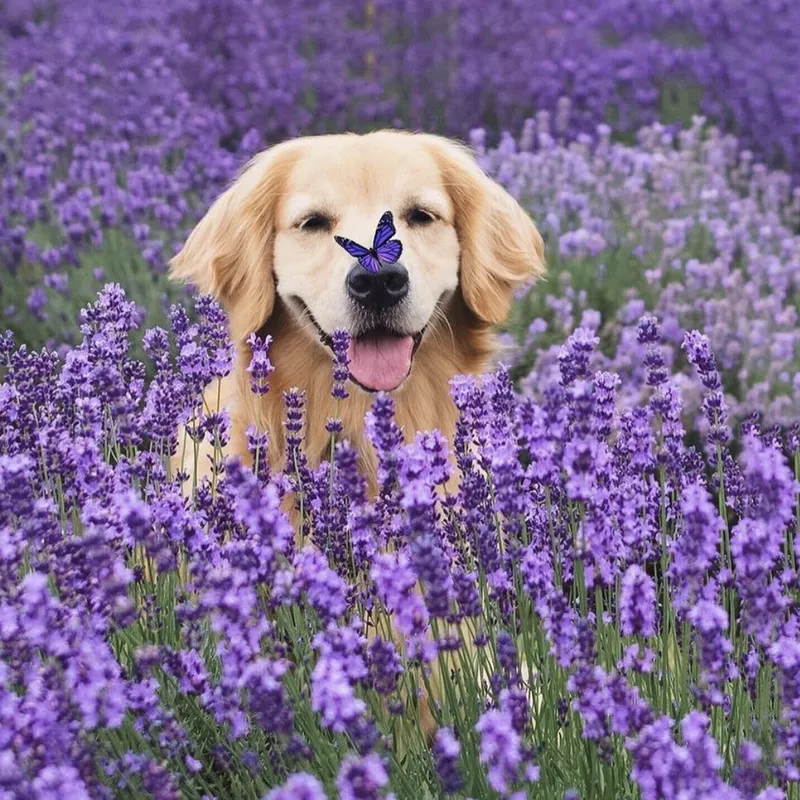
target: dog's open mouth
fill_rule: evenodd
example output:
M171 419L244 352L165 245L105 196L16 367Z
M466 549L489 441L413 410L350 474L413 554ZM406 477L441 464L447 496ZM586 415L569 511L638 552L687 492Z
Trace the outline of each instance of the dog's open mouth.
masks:
M400 335L387 331L374 330L351 339L348 350L349 368L352 379L363 388L369 391L392 391L398 388L410 373L414 354L421 341L423 331L413 335Z
M425 329L412 335L399 333L383 326L379 326L351 337L348 349L350 378L364 390L373 392L382 391L394 391L400 386L410 373L414 356L421 342ZM322 342L332 349L331 337L319 325L307 307L302 308L313 323Z

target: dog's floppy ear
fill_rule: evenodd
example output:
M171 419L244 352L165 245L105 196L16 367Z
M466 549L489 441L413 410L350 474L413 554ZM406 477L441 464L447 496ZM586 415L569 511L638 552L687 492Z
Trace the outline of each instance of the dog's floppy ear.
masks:
M252 331L257 331L272 313L275 297L275 287L272 266L276 211L293 153L286 143L261 153L251 160L225 192L218 197L192 232L183 247L170 262L170 278L193 284L202 294L213 294L228 312L231 338L235 341L243 340Z
M507 318L514 290L517 286L541 276L544 272L544 246L542 238L530 217L510 194L486 175L465 146L439 136L425 136L439 165L443 182L453 202L456 228L461 248L461 289L467 305L480 319L489 324L499 324Z

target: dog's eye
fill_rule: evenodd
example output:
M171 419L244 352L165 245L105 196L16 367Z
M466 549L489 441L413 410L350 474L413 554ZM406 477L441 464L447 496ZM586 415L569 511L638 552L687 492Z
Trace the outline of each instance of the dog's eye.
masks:
M407 221L409 225L427 225L435 221L435 217L431 213L421 208L414 208L407 214Z
M300 229L305 232L320 232L329 231L331 227L331 220L327 216L320 214L313 214L304 220L300 225Z

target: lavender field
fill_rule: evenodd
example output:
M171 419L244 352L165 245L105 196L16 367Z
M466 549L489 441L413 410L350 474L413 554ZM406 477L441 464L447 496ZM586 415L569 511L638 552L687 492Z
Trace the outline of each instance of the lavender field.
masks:
M357 0L0 0L0 615L0 798L358 799L511 798L800 800L800 5L789 0L600 0L501 2ZM443 133L470 142L482 167L528 209L546 240L548 278L518 295L493 372L451 382L460 422L452 442L433 430L404 442L390 395L378 395L364 423L379 460L379 493L369 497L353 449L331 421L331 459L317 466L305 454L304 393L285 394L286 468L266 468L267 432L250 430L254 469L222 457L230 420L201 401L203 387L231 371L234 355L222 308L167 281L167 264L211 202L253 152L297 134L405 126ZM213 477L196 485L170 468L170 454L191 455L204 438L217 445ZM253 391L268 390L269 350L257 339ZM352 390L341 358L330 366L343 404ZM420 725L421 696L431 696L435 732ZM283 511L287 502L302 510L300 536ZM445 492L454 464L461 474L456 490Z

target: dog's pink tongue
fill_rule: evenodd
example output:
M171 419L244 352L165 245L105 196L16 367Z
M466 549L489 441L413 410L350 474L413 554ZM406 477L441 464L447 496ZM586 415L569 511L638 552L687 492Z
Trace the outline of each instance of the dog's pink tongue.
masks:
M367 337L363 339L351 339L348 351L350 361L349 370L353 378L365 387L377 391L391 391L397 388L407 376L410 370L414 342L411 336L403 337Z

